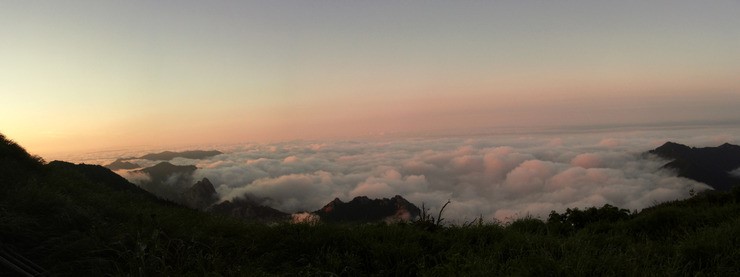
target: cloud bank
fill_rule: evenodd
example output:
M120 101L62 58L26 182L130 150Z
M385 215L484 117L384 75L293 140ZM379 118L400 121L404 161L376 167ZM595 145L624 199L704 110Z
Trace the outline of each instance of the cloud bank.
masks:
M213 182L223 201L246 195L263 200L263 204L288 212L314 211L337 197L344 200L363 195L373 198L401 195L417 205L423 204L435 212L449 199L453 202L446 208L446 219L460 223L482 215L484 219L505 221L528 215L545 218L551 210L561 211L567 208L598 206L609 204L633 210L645 208L660 202L686 198L691 190L698 191L710 188L703 184L676 176L673 172L659 169L666 161L642 153L670 140L700 146L718 145L722 142L738 143L731 134L707 135L704 131L691 136L668 136L663 132L631 132L594 135L538 135L495 137L377 140L373 141L297 142L246 145L232 148L225 154L206 160L188 160L183 162L196 162L195 180L206 177Z
M689 197L689 192L710 189L704 184L676 176L674 171L660 169L667 161L643 153L670 140L696 147L716 146L726 142L740 145L740 130L726 129L705 129L645 130L595 133L537 134L411 139L388 139L310 142L302 141L220 147L225 154L202 160L174 159L172 163L182 165L190 164L198 166L193 180L208 178L215 186L222 201L247 196L273 208L292 213L318 210L336 197L346 201L358 196L378 198L400 195L419 206L423 203L435 213L449 198L452 202L445 211L445 218L450 222L462 223L481 216L486 220L506 221L529 215L545 219L551 210L563 211L567 208L583 208L608 204L637 211L661 202ZM117 173L136 183L147 180L147 175L123 171ZM740 174L739 168L731 174Z

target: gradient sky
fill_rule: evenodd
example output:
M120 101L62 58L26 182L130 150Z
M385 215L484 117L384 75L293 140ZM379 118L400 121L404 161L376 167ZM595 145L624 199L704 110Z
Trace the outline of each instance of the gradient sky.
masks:
M391 134L417 134L473 132L489 128L520 128L682 123L714 123L739 124L740 112L740 1L278 1L0 1L0 132L38 154L145 145L164 146L208 143L345 138Z

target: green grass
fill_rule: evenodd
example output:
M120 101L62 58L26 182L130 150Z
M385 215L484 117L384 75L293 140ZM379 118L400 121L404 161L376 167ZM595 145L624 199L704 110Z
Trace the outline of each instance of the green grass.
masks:
M400 224L256 224L208 214L181 207L133 190L115 190L109 185L94 182L77 173L44 164L35 157L20 154L0 156L0 241L3 247L22 254L55 275L230 276L292 275L297 276L416 276L596 276L740 276L740 191L700 193L691 199L660 204L638 213L633 213L610 206L554 213L545 221L525 217L508 224L480 222L463 226L438 226L428 222Z

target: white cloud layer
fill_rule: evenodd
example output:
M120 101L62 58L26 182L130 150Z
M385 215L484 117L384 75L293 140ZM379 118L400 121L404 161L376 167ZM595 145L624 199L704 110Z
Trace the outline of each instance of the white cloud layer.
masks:
M247 194L266 199L266 204L288 212L309 211L318 209L336 197L346 200L362 195L374 198L401 195L417 205L423 203L434 212L448 199L452 200L446 211L446 218L460 222L482 215L486 219L506 220L526 215L544 217L552 210L561 211L569 207L586 207L610 204L629 209L641 209L660 202L688 197L691 189L699 191L709 187L699 183L674 176L672 172L660 170L665 161L641 154L671 139L695 146L712 146L727 141L735 143L731 134L667 136L665 132L630 132L595 135L482 137L478 138L454 138L327 142L322 143L298 142L248 146L197 164L196 179L207 176L215 183L222 198L229 199Z
M736 177L740 177L740 168L738 168L729 172L730 174Z
M256 144L234 147L225 154L204 160L174 161L178 163L196 163L195 181L206 176L213 182L221 198L227 200L247 194L277 209L287 212L315 211L336 197L346 201L356 196L364 195L373 198L401 195L419 206L423 203L435 213L449 198L452 202L446 209L445 218L458 223L480 216L487 220L506 220L527 215L545 218L551 210L562 211L568 208L598 206L609 204L628 209L641 209L660 202L689 197L689 190L702 191L709 186L676 176L673 172L659 169L666 161L641 154L670 140L694 146L715 146L725 142L738 143L736 134L692 130L664 131L634 131L618 133L504 136L493 137L378 140L371 141L303 142Z

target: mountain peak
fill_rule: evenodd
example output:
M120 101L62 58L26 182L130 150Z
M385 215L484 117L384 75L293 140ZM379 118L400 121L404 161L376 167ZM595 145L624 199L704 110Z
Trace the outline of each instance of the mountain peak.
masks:
M735 185L740 184L740 179L736 178L728 173L730 171L740 167L740 146L725 143L717 147L711 147L695 148L672 142L668 142L663 145L649 152L671 161L662 167L676 170L679 176L702 182L718 190L729 190Z
M226 215L242 219L253 221L271 221L288 219L290 215L281 211L275 209L258 203L252 199L246 197L241 198L235 198L230 201L228 200L218 203L207 208L206 210L214 213Z
M153 166L133 171L136 173L145 173L149 178L139 182L140 186L150 192L160 197L174 201L179 201L182 195L182 189L192 186L193 182L193 174L197 169L197 167L192 165L175 165L168 162L162 162Z
M665 143L659 147L653 150L650 150L649 153L654 154L666 159L675 159L678 157L683 156L692 149L691 147L681 144L669 141Z
M729 143L725 143L721 145L717 148L726 149L739 149L740 147L740 146L731 144Z
M204 178L200 181L199 181L189 188L182 193L182 199L185 205L197 209L203 209L209 206L215 202L217 197L216 191L213 185L207 178Z
M175 165L169 162L168 162L164 161L166 162L161 162L149 168L150 169L165 169L184 168L188 168L192 167L194 168L196 166L189 165L185 166L181 166Z
M197 168L192 165L175 165L168 162L161 162L153 166L139 170L137 171L142 172L149 173L153 180L156 179L160 179L164 180L171 175L176 173L187 174L192 174Z
M210 181L209 179L205 178L204 178L200 181L199 181L192 186L191 189L195 189L201 191L211 194L215 194L216 192L214 186Z
M399 195L395 195L395 196L390 199L397 202L400 201L409 202L406 199Z
M420 216L420 209L399 195L397 195L392 198L372 199L366 196L358 196L346 203L336 198L321 209L314 212L319 215L322 220L333 222L337 222L342 221L367 222L387 220L407 220Z
M169 151L165 151L157 153L151 153L140 157L140 159L153 160L151 161L162 160L167 161L178 157L190 159L203 159L218 155L223 153L219 151L215 150L207 150L209 151L201 150L188 150L190 151L177 152Z
M116 159L115 161L107 165L105 165L105 167L111 170L127 170L134 169L142 167L141 166L135 163L128 162L126 159Z
M333 211L335 206L337 205L341 205L345 204L344 202L337 197L333 200L325 205L325 206L321 208L321 212L322 211L326 213L329 213Z
M365 196L358 196L354 198L350 201L350 203L355 202L366 203L370 201L372 201L369 197Z

